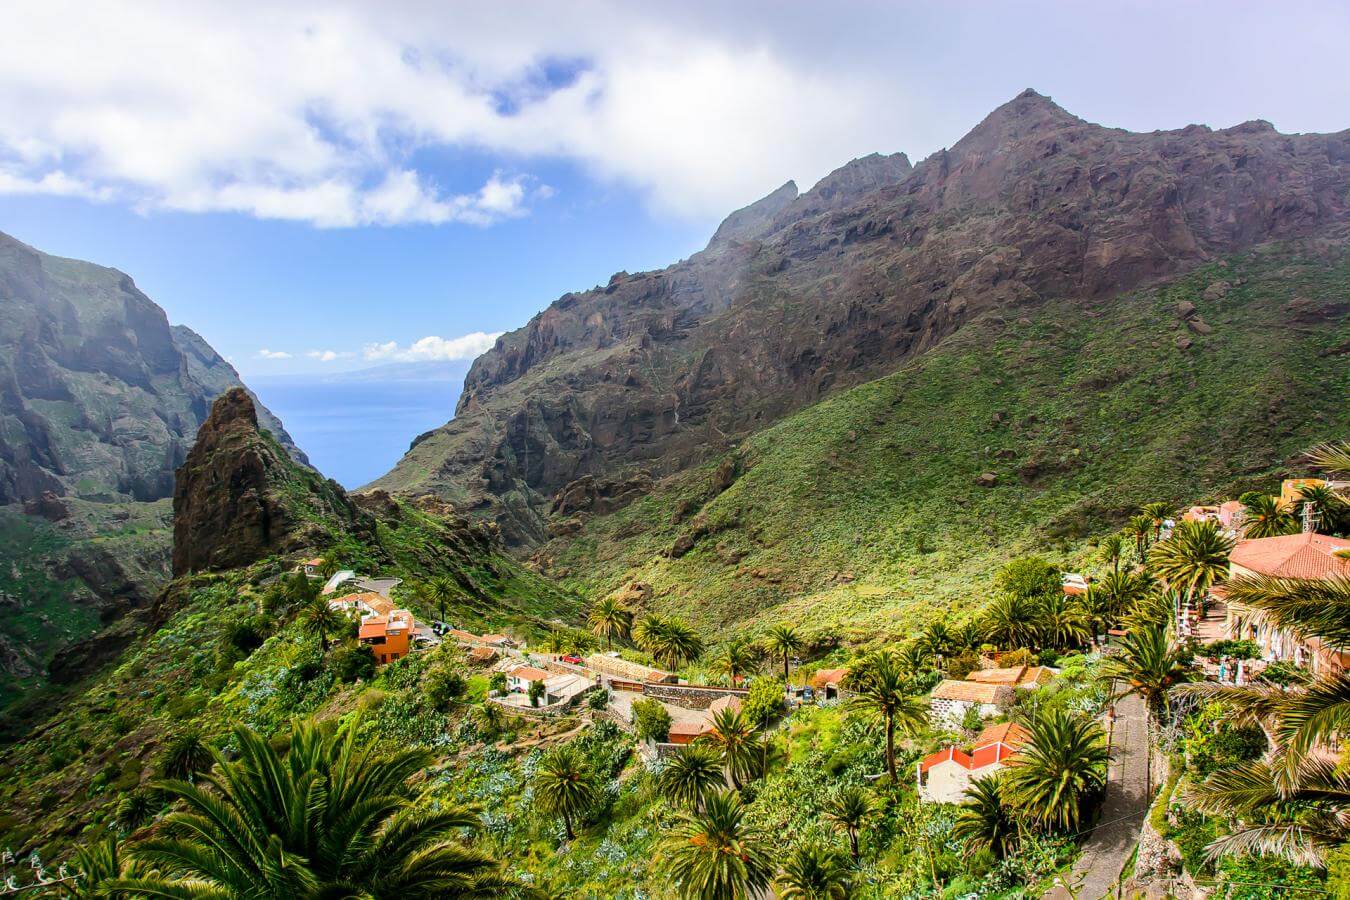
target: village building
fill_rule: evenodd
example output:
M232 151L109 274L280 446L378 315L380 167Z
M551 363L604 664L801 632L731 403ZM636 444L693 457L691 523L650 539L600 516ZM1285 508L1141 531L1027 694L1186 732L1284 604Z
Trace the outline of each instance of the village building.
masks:
M496 661L498 654L494 648L478 646L470 648L467 654L467 658L470 663L474 665L485 665L490 664Z
M978 737L969 753L951 745L926 757L917 764L917 783L921 798L927 802L960 803L973 782L990 776L1006 767L1009 761L1029 740L1029 733L1021 726L1010 722L986 727Z
M971 681L962 681L947 679L939 683L931 693L930 720L936 727L947 728L959 727L970 710L975 709L982 718L1000 714L1012 705L1015 697L1014 688L1005 684L988 684Z
M478 639L481 644L485 646L500 648L511 648L518 645L512 638L504 634L495 633L486 635Z
M1045 666L1022 666L983 669L970 672L966 677L967 681L985 684L1004 685L1023 690L1030 690L1050 683L1058 673L1058 670Z
M410 651L415 626L412 614L406 610L394 610L386 615L374 615L364 618L359 628L358 639L361 644L370 647L378 665L385 665L407 656Z
M317 557L311 559L303 560L299 565L299 570L308 577L313 578L321 577L320 569L323 565L325 561L323 557Z
M583 663L586 668L607 678L636 683L674 683L678 680L673 674L628 660L612 654L593 654L585 658Z
M395 611L395 606L389 599L380 594L372 592L360 592L342 596L329 601L329 606L338 611L356 615L363 621L372 617L380 616L387 617Z
M712 731L712 725L707 719L699 720L677 720L672 722L668 736L668 743L679 745L686 745L691 743L702 735Z
M535 667L526 665L520 665L506 670L507 691L524 693L529 691L529 685L533 682L546 682L553 674Z
M844 692L842 684L848 673L848 668L821 669L811 675L808 682L817 700L829 701L840 699Z
M1350 578L1350 540L1309 532L1240 541L1231 553L1229 577L1256 576L1301 579ZM1288 630L1277 628L1256 611L1228 598L1226 589L1220 584L1210 595L1226 601L1225 636L1235 640L1251 640L1256 643L1264 660L1286 662L1308 667L1317 675L1342 673L1350 668L1350 653L1346 649L1330 647L1315 639L1302 639Z

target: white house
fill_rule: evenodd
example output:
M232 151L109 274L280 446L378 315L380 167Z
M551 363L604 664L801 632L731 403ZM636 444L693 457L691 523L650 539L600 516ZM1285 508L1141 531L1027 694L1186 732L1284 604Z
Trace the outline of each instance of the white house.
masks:
M1008 761L1030 739L1026 729L1012 722L986 727L977 739L971 752L967 753L954 746L943 748L917 763L918 790L922 799L929 802L960 803L973 782L992 775L1006 767Z
M959 727L970 708L977 709L982 718L1000 714L1014 703L1014 688L1005 684L991 684L947 679L940 682L931 694L930 720L936 727L951 728Z

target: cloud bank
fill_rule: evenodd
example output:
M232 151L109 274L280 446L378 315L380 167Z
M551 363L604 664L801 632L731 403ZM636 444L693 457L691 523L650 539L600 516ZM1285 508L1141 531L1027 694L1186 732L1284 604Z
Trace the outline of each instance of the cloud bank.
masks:
M473 359L490 349L502 332L491 333L475 332L447 340L437 336L426 336L403 348L395 341L368 344L363 348L362 355L366 361L384 362L388 361L403 362L453 361Z

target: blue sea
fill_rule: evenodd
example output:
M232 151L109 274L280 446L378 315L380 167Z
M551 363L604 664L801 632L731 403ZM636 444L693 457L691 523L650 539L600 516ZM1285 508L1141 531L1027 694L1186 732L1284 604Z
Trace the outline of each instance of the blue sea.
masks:
M373 375L362 378L335 378L331 376L274 376L249 378L248 384L272 412L278 416L298 446L307 454L314 468L349 489L361 487L389 471L405 452L415 437L446 423L453 415L463 380L441 377L418 380L399 378L385 380Z

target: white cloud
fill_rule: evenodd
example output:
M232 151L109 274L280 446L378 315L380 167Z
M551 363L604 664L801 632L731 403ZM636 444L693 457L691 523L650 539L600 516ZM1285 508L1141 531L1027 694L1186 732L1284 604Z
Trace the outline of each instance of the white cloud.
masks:
M410 362L464 360L473 359L490 349L502 333L473 332L456 338L446 339L436 336L426 336L403 348L395 341L368 344L363 348L362 355L367 361L387 361Z
M340 359L352 358L355 354L345 351L323 350L311 350L306 352L306 357L322 362L331 362Z
M1051 94L1082 115L1133 128L1178 127L1196 119L1220 126L1262 115L1289 130L1336 130L1345 126L1339 54L1350 28L1345 10L1299 0L1268 10L1258 4L1216 19L1204 4L1129 4L1107 17L1093 4L1037 0L1001 14L975 4L791 5L690 0L676 7L639 0L587 0L538 8L501 3L426 4L423 0L298 0L288 3L139 0L11 0L0 35L0 193L47 193L117 201L145 210L228 211L330 227L459 222L484 225L524 213L550 193L524 174L541 162L561 159L642 192L656 209L697 216L719 216L794 177L803 187L849 158L874 151L907 150L915 159L952 142L989 110L1029 85ZM491 159L504 173L475 170L432 176L427 158ZM1245 67L1239 54L1255 40L1267 49L1267 66Z
M281 351L273 351L266 348L262 348L257 352L257 356L263 359L274 360L282 360L289 359L293 356L289 352Z

